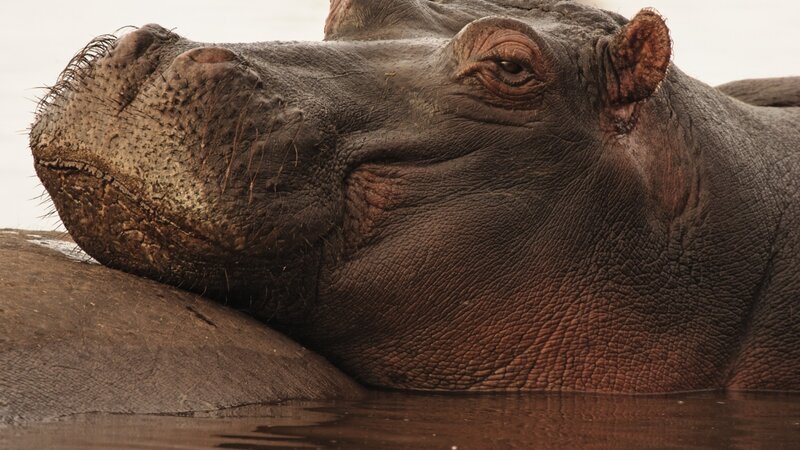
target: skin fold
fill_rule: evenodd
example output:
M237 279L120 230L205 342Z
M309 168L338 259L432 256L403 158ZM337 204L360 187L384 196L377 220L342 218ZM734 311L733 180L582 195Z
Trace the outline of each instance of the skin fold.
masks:
M42 103L30 136L36 169L74 240L102 264L200 293L246 311L316 351L361 382L372 386L429 391L566 391L652 393L715 389L752 390L800 390L800 290L797 181L800 168L800 110L796 107L799 79L763 80L726 93L692 79L671 64L671 39L663 18L647 9L632 19L569 1L535 0L333 0L324 41L207 45L190 41L156 25L147 25L120 38L99 37L77 56ZM774 108L752 99L768 87Z

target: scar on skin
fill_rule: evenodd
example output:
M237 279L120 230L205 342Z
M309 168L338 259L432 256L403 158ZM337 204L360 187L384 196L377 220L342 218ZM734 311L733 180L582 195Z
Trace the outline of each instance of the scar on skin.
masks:
M217 326L213 321L193 307L187 304L186 309L189 311L196 317L205 323L211 326L216 328Z

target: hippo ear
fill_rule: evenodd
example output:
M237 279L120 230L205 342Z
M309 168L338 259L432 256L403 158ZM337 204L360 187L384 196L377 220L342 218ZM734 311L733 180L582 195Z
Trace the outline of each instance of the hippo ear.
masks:
M432 3L427 0L330 0L330 10L325 26L326 40L351 39L397 39L442 33L450 36L467 22L466 13L449 4ZM430 5L436 5L435 9Z
M330 10L325 23L325 27L324 31L327 39L340 34L342 30L348 28L347 20L348 22L348 16L352 14L352 1L348 0L330 0Z
M653 10L646 9L641 11L626 25L610 39L603 60L605 88L610 106L623 106L647 99L653 95L666 77L672 53L672 45L668 28L663 18Z
M330 0L330 11L325 26L326 39L334 39L346 36L359 36L368 35L372 31L381 30L386 24L401 23L415 18L420 7L417 0L395 0L387 1L365 0Z

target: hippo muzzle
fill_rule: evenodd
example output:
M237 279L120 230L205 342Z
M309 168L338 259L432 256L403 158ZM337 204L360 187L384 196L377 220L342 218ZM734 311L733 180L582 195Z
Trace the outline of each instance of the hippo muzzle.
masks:
M266 47L249 45L204 46L184 39L157 25L147 25L117 39L102 36L88 45L71 63L42 104L30 138L37 171L67 227L80 246L102 263L250 306L256 301L276 302L289 285L295 298L313 294L320 242L341 219L344 179L360 158L355 152L337 152L340 134L358 125L369 112L373 121L383 114L351 102L343 112L341 105L354 89L364 90L364 83L342 75L361 65L353 54L329 50L323 57L313 44L274 43Z

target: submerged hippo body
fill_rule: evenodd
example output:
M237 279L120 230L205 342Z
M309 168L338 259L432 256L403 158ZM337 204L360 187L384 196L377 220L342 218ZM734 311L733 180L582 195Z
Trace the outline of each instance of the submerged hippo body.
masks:
M179 286L237 305L301 341L365 384L402 389L494 391L545 390L645 393L707 389L800 390L800 254L797 180L800 173L800 108L750 105L688 77L670 63L670 36L662 18L647 9L631 20L571 1L501 1L333 0L324 42L283 42L206 46L151 24L118 39L97 39L75 60L43 103L30 137L36 168L68 229L80 246L103 264ZM796 96L800 82L790 78L779 95Z
M0 436L4 425L26 423L88 413L184 414L232 408L256 403L337 398L358 398L362 391L357 384L316 355L251 318L190 293L75 258L75 244L51 233L35 234L11 230L0 230ZM66 247L66 255L57 251Z

